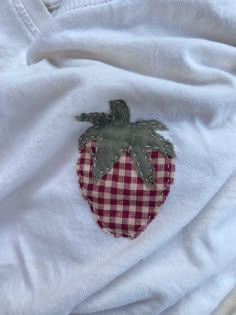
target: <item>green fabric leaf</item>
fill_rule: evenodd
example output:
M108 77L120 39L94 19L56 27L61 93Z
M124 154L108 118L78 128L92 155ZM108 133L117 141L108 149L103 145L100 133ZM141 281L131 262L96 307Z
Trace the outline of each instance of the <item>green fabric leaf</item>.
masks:
M94 182L96 182L100 179L101 179L103 175L109 172L115 163L119 160L122 153L124 151L127 149L127 146L124 146L124 141L121 141L124 139L116 139L116 141L115 141L104 136L103 136L97 141L96 146L96 151L93 158L93 178Z
M134 123L137 127L151 129L168 130L167 126L159 121L153 120L139 120Z
M91 141L95 141L100 137L100 133L102 128L99 126L93 126L89 128L80 136L79 141L79 149L81 148L87 143Z
M93 170L93 176L94 182L98 181L102 176L110 171L116 161L118 161L123 151L129 151L133 160L135 168L139 177L148 185L154 182L154 170L147 151L150 150L156 150L161 152L166 156L173 158L176 157L173 144L161 135L155 132L156 129L161 130L168 130L165 124L155 120L139 120L133 123L129 123L130 117L129 108L123 100L117 100L113 101L110 101L111 114L93 112L95 113L84 114L86 113L74 117L80 121L88 121L94 124L81 135L79 142L79 148L91 141L96 141L96 151L93 155L93 161L94 165Z
M161 152L165 155L169 157L175 157L175 154L173 145L161 135L152 130L146 126L142 128L142 125L139 125L135 130L135 134L134 132L132 147L136 147L141 146L142 148L153 150L157 150Z
M174 148L172 144L169 140L167 140L162 136L161 135L151 131L148 133L150 134L149 138L145 142L145 148L148 149L157 150L161 152L165 155L169 157L173 158L176 156L175 153Z
M134 166L138 175L144 182L144 183L148 185L153 183L154 181L154 169L149 156L146 151L146 150L141 147L133 147L130 153L133 161L134 162Z
M165 139L165 143L163 153L169 157L171 158L175 158L176 156L173 144L167 139L166 141Z

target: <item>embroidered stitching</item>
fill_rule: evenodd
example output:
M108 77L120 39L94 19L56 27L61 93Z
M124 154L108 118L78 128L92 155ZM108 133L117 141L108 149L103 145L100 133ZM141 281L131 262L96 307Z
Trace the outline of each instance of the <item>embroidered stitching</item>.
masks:
M92 141L81 149L81 155L77 165L77 172L79 176L79 182L84 197L88 202L94 217L101 228L117 237L122 236L132 239L138 236L155 217L158 213L161 205L165 200L173 183L174 177L174 159L168 159L156 151L150 151L156 172L156 185L149 188L144 189L143 185L137 178L133 177L135 171L132 165L133 163L129 157L128 152L124 152L118 164L97 184L93 184L91 180L92 176L92 160L89 158L92 147L95 151L96 143ZM134 222L129 222L129 218L134 217ZM136 203L135 213L131 209ZM129 207L123 202L129 200ZM130 195L127 195L126 189L128 189ZM120 204L119 199L125 200ZM114 208L116 212L114 217ZM129 165L131 168L129 171Z
M96 150L93 156L93 179L95 184L104 175L108 172L119 159L123 151L128 151L132 157L138 176L144 181L146 185L154 184L154 171L153 166L146 151L150 149L158 150L168 157L175 157L175 154L173 146L171 142L155 132L155 129L166 130L168 129L163 123L154 120L148 121L137 121L133 123L129 123L130 113L127 104L122 100L118 100L114 101L110 101L111 114L99 113L82 114L74 117L80 121L88 121L95 124L82 134L79 140L79 148L83 147L88 141L96 140Z
M20 16L21 20L22 20L26 27L35 38L40 32L40 31L33 21L23 3L19 0L13 0L13 3L18 15Z
M122 100L110 101L111 114L99 113L82 114L74 117L80 121L89 121L94 125L87 129L81 136L79 140L80 157L77 163L77 172L83 197L87 200L94 217L98 224L104 231L112 234L116 237L124 236L132 239L136 238L156 216L160 207L166 199L174 180L175 164L175 152L172 144L154 130L167 130L166 126L161 122L153 120L130 122L130 113L127 104Z

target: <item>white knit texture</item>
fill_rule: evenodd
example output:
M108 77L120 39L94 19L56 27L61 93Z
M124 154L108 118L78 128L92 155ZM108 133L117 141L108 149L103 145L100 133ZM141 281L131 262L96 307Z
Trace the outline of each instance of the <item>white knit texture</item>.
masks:
M74 1L62 0L62 10L43 23L38 36L33 37L9 0L2 0L0 7L0 42L0 166L0 315L65 315L69 313L103 315L210 315L236 284L236 113L236 2L225 0L115 0L82 8L74 6ZM138 119L158 119L170 127L165 136L174 142L177 156L175 182L169 195L156 218L137 239L115 238L101 230L93 219L91 212L79 189L76 167L78 152L77 142L80 135L90 124L76 122L73 116L84 112L109 111L109 100L123 99L129 104L132 122ZM69 10L63 10L63 6L68 6Z

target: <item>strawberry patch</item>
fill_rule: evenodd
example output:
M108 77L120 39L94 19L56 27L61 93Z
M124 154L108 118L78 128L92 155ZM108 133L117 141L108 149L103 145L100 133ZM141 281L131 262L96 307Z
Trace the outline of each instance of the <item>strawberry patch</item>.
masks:
M166 198L174 181L175 163L175 154L173 146L170 142L155 131L168 129L163 123L153 120L144 121L140 120L133 123L129 122L129 110L124 100L110 101L111 114L99 113L82 114L75 118L80 121L88 121L94 124L81 135L79 142L80 156L77 163L77 172L83 196L88 202L94 217L98 224L104 231L112 234L116 237L124 236L133 239L139 235L155 217Z

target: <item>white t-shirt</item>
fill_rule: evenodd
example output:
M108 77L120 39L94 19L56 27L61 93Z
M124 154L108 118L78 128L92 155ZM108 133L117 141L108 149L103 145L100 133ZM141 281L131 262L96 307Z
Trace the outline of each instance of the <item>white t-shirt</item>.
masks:
M46 1L49 9L39 0L1 0L0 5L0 258L0 315L51 315L84 314L204 315L211 314L236 284L236 87L236 5L235 1L169 0L62 0L60 6L54 1ZM169 127L167 134L175 146L177 156L175 182L166 201L162 206L158 215L136 239L115 238L101 230L93 218L88 204L82 197L76 172L76 163L79 155L77 142L86 125L76 121L72 116L85 112L108 112L111 99L124 99L129 104L132 122L138 119L159 119Z

